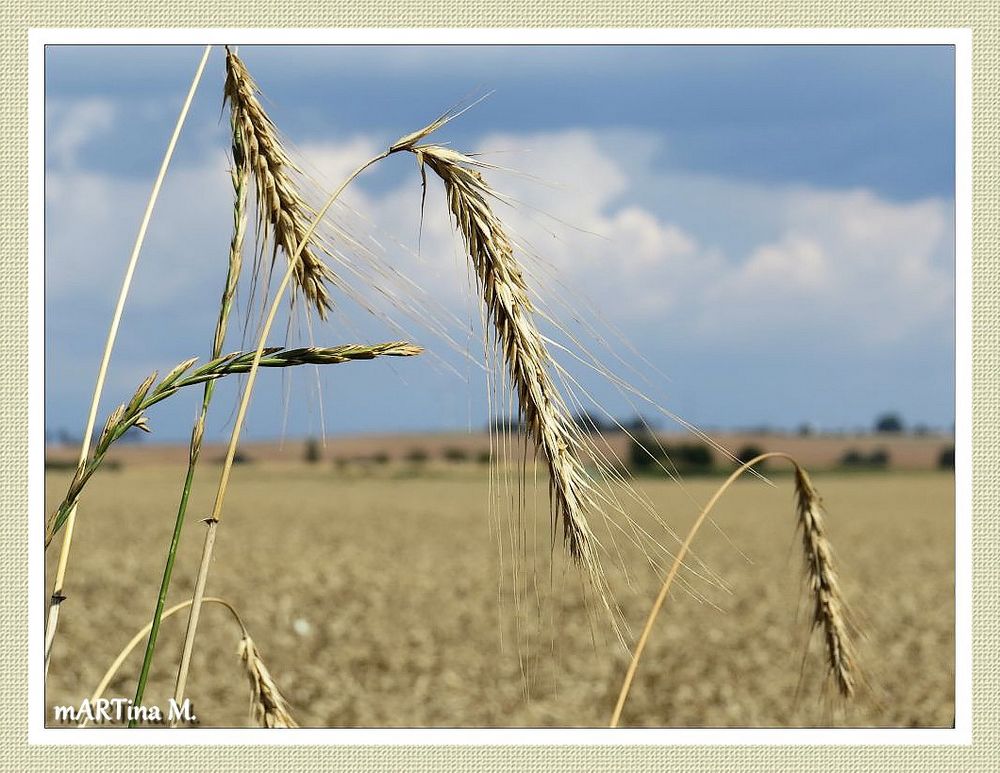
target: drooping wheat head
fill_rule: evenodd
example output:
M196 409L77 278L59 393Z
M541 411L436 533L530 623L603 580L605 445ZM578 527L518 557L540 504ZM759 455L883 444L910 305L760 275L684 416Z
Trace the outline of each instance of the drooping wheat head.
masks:
M298 244L305 238L316 212L302 197L294 177L299 170L286 151L275 126L263 108L258 97L259 89L243 62L233 51L227 48L226 63L225 100L229 102L235 135L234 154L245 153L255 181L257 204L257 228L263 243L272 237L274 255L279 247L290 260ZM301 252L295 271L296 287L324 320L333 306L326 284L336 282L336 277L320 256L321 247L312 237ZM237 157L233 161L238 165L245 160Z
M585 568L606 605L603 577L596 552L596 540L588 522L588 512L596 506L590 478L581 460L579 439L565 403L551 376L552 360L534 317L534 310L522 272L503 224L490 203L497 197L476 167L487 166L475 159L439 145L416 145L428 131L415 133L397 143L415 154L422 172L429 167L443 182L450 212L461 235L478 282L488 322L492 324L495 341L502 354L526 432L548 470L554 531L561 527L563 541L571 557Z
M855 692L858 676L855 651L850 634L849 614L834 570L831 547L825 533L822 502L806 471L795 464L795 479L798 523L802 533L807 579L814 600L813 626L822 629L827 651L830 674L842 696L851 697Z
M250 686L250 714L259 726L270 728L295 728L299 726L291 714L289 705L279 690L262 659L250 635L245 630L239 645L238 653L244 666Z

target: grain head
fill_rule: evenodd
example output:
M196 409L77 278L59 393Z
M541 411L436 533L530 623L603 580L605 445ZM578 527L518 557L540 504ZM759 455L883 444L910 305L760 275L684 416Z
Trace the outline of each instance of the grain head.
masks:
M428 167L442 180L452 218L463 239L483 300L487 320L492 325L496 345L502 354L508 377L516 394L526 433L548 470L554 531L559 526L568 553L585 568L606 605L603 577L595 550L595 541L586 515L595 505L592 483L579 455L580 443L566 405L552 380L552 360L534 318L534 311L522 270L503 225L490 204L497 197L476 167L486 166L480 161L439 145L411 145L406 148L416 155L422 171Z
M298 169L287 153L275 126L263 108L258 97L259 89L241 59L227 48L225 98L230 104L234 136L234 163L237 168L246 163L252 171L256 189L257 205L257 226L265 241L271 236L275 252L279 247L290 260L308 232L315 213L299 192L294 176ZM336 277L320 256L315 240L310 240L302 250L295 271L296 286L322 319L333 306L326 284L335 282Z
M250 687L251 715L260 727L275 728L294 728L299 726L291 714L287 702L278 689L263 661L251 637L245 631L240 643L238 652L247 675Z
M830 675L841 695L846 698L854 695L858 675L854 648L850 634L849 614L834 569L831 547L826 535L822 502L806 471L796 464L795 477L798 523L802 533L807 582L814 601L813 626L823 631L827 652Z

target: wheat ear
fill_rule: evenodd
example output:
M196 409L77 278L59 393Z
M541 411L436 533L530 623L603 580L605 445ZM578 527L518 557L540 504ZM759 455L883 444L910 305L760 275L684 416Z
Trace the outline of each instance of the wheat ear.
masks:
M802 530L808 589L814 600L813 627L823 627L830 674L842 696L853 697L859 672L849 631L847 606L837 582L832 559L832 550L824 531L821 501L806 472L792 456L782 452L769 452L753 458L736 469L716 491L695 520L678 552L647 618L643 631L636 645L611 718L610 727L617 727L641 658L656 619L696 534L720 498L739 477L755 466L768 459L779 458L789 461L794 466L797 506L797 525Z
M252 638L245 631L239 646L239 654L244 666L250 686L250 695L251 715L261 727L274 728L297 728L298 724L291 715L288 705L275 683L261 657Z
M822 502L805 469L795 464L795 474L798 522L802 536L807 580L814 600L813 627L822 629L827 650L829 671L841 695L845 697L853 696L856 686L856 654L849 632L848 613L834 568L831 545L826 536Z
M250 714L264 727L298 727L289 711L287 703L276 686L272 677L261 659L257 650L239 613L229 602L217 597L204 597L201 602L218 604L227 609L240 629L241 639L238 652L253 688L256 682L267 686L267 703L263 703L259 691L255 688L251 695ZM129 655L150 632L153 623L149 623L139 630L119 653L107 670L90 698L92 705L102 698L111 682ZM160 619L165 620L193 604L193 600L186 600L163 611ZM245 656L247 642L253 652L253 659ZM83 727L87 726L87 719L83 718L78 726Z
M257 205L257 230L265 244L271 235L274 250L281 249L288 260L294 264L295 285L323 319L333 305L325 284L337 278L320 257L309 226L316 213L301 195L293 175L299 170L286 151L275 126L263 108L258 97L259 89L243 62L234 52L227 48L224 95L230 106L234 131L244 152L255 182ZM303 245L297 262L290 260L299 244Z
M590 479L577 453L578 443L569 414L550 374L552 360L534 318L534 311L521 267L516 259L504 226L490 205L496 194L476 168L486 166L473 158L442 146L409 144L408 149L415 154L421 169L430 168L443 182L450 211L456 227L461 234L478 281L488 319L492 323L496 342L503 354L509 378L517 393L519 412L523 417L527 432L548 470L553 504L553 522L561 525L563 540L571 556L586 569L603 595L603 578L593 545L595 541L587 519L587 511L595 506ZM421 138L418 132L411 143Z

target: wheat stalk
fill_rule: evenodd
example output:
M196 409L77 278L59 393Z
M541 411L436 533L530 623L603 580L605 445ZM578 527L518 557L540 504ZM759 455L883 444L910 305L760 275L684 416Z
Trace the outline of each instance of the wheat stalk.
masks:
M211 381L233 374L248 373L254 364L256 351L231 353L214 359L192 370L196 357L179 364L154 387L155 372L142 382L129 402L118 406L109 416L91 457L78 470L71 482L64 500L50 518L46 530L46 547L67 520L75 507L83 488L102 463L110 446L133 426L149 432L146 410L186 387ZM314 347L292 349L264 348L258 366L269 368L283 368L310 364L317 365L336 364L358 360L368 360L380 357L412 356L421 353L421 348L405 341L371 345L346 345L326 348Z
M275 252L279 247L294 266L294 278L298 288L323 320L333 305L325 284L337 278L320 257L309 226L315 215L313 208L303 198L292 175L299 170L286 151L276 128L258 99L259 89L241 59L227 47L224 95L230 106L233 126L254 177L257 202L257 230L264 243L272 235ZM297 262L292 260L299 243L303 245Z
M837 582L832 560L832 550L824 530L821 501L806 472L792 456L782 452L768 452L749 460L736 469L716 491L702 510L687 534L679 550L648 616L642 633L636 645L611 718L610 727L617 727L640 661L654 624L696 534L718 501L736 480L746 472L767 459L780 458L789 461L795 469L797 525L803 532L803 542L807 571L807 587L814 600L813 628L823 627L831 677L842 695L847 699L854 695L858 672L853 643L849 634L847 606Z
M283 296L299 266L302 251L329 209L350 183L370 167L389 155L387 151L361 164L326 200L289 256L289 265L278 287L259 334L257 348L253 353L247 369L248 377L241 397L226 453L211 515L205 521L208 526L197 577L175 686L174 699L180 704L185 690L209 570L219 523L237 448L259 368L264 363L267 352L265 342L276 317ZM396 356L418 355L421 348L408 344L399 344L394 347Z
M206 418L214 393L215 381L208 381L204 384L201 408L195 421L189 443L189 455L185 477L152 618L146 647L133 701L134 705L142 705L146 685L151 668L160 627L185 520L203 440ZM211 352L213 358L221 356L242 266L247 220L247 209L250 169L242 144L242 137L231 119L231 134L233 163L230 175L233 188L233 223L226 274L217 317Z
M238 653L244 666L250 686L251 715L261 727L274 728L295 728L299 726L291 715L288 704L280 692L264 663L250 635L245 631L240 643Z
M416 144L455 116L448 113L422 129L399 140L382 153L363 163L331 194L289 254L289 266L277 290L261 330L257 359L261 357L264 341L275 318L279 302L293 275L298 275L300 261L314 230L345 188L365 170L396 152L413 152L418 158L422 175L426 164L445 182L453 217L464 237L481 286L486 307L518 395L520 407L536 449L546 459L553 499L553 525L561 522L564 541L571 556L585 568L606 609L611 609L606 583L595 549L596 543L586 519L586 510L594 505L589 478L577 454L578 444L565 406L549 374L551 359L532 316L533 311L523 276L501 222L492 211L488 201L495 195L474 167L483 165L471 158L442 147ZM206 520L207 530L173 700L181 702L188 677L200 611L234 454L251 396L257 369L255 360L241 398L211 516ZM229 61L241 65L230 52Z
M103 352L82 441L77 470L78 475L86 463L106 375L120 322L135 270L154 207L171 161L179 137L202 76L211 49L210 45L205 48L194 75L166 149L141 222L125 272ZM65 514L64 521L69 520L60 550L52 592L49 602L45 636L45 674L47 675L62 602L66 599L64 592L65 576L72 544L76 518L76 506ZM45 546L51 541L51 535L47 531Z

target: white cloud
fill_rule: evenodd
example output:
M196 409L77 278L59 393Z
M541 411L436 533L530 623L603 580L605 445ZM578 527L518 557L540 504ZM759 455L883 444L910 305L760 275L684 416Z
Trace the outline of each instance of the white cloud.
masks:
M297 157L302 159L302 164L308 174L315 177L325 190L331 193L361 164L376 155L383 149L375 138L363 135L355 135L335 141L305 143L298 148Z
M591 300L608 322L635 330L656 328L694 339L740 341L811 336L866 346L897 342L951 323L953 285L950 238L952 223L949 202L935 199L904 203L887 201L868 191L761 185L715 178L708 181L654 170L649 160L655 137L622 143L620 136L577 130L567 132L487 136L478 144L489 160L520 169L529 175L487 172L491 183L523 205L502 209L541 297L561 284ZM76 105L77 129L51 135L54 165L47 178L49 301L78 292L113 294L148 191L148 183L75 170L73 159L92 132L100 132L109 113L105 105ZM456 242L438 182L431 179L421 232L419 177L414 173L396 184L353 187L345 199L361 216L339 210L349 229L366 247L384 253L383 281L403 293L395 272L401 272L426 292L427 302L415 301L417 317L442 304L467 320L468 268ZM228 235L230 187L223 157L170 172L130 304L171 309L202 287L217 288ZM300 148L311 172L330 188L383 146L384 138L360 136Z
M763 245L754 250L736 275L739 283L751 290L766 291L778 284L785 284L791 291L821 292L825 281L830 280L823 248L814 238L788 233L778 242Z
M710 289L709 297L718 307L728 309L729 320L754 319L754 325L766 330L793 323L805 334L836 330L840 338L854 337L860 345L890 342L950 325L953 303L953 280L950 213L946 203L935 199L902 204L885 201L868 191L830 191L799 189L760 194L769 198L776 213L777 236L751 251L747 259L738 258L732 270Z
M106 98L93 97L79 100L48 100L46 104L46 151L49 162L66 167L75 166L79 154L87 143L108 131L114 124L116 109L114 102Z

